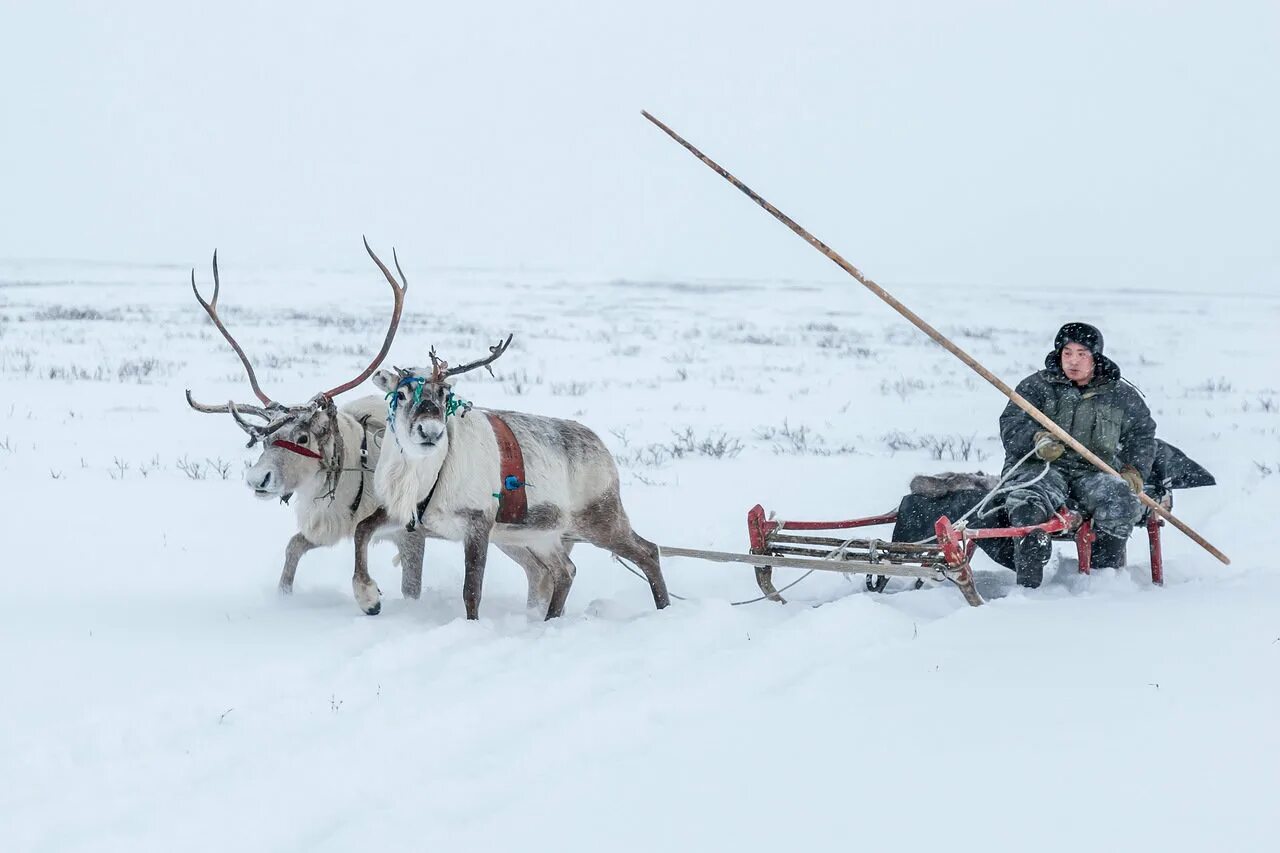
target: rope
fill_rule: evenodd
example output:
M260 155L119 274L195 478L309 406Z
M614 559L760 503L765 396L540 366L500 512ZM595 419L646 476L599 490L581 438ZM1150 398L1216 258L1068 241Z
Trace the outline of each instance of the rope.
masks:
M991 514L994 510L982 512L983 508L998 494L1005 493L1037 483L1045 477L1050 470L1051 462L1046 460L1040 473L1031 479L1019 482L1007 487L1002 486L1032 455L1035 455L1042 445L1050 440L1046 439L1021 458L1009 471L998 480L996 485L980 503L960 518L961 522L975 512L980 512L980 517L984 518Z
M1051 463L1046 460L1040 473L1034 478L1005 487L1004 485L1039 448L1038 445L1025 455L1001 477L983 499L957 519L952 524L959 525L978 512L980 518L984 518L996 511L995 507L986 512L982 511L996 495L1005 493L1034 484L1044 478L1048 473ZM910 543L914 545L924 545L936 541L936 535Z
M797 579L777 590L779 595L795 586L805 579L816 570L814 569L809 569ZM733 602L730 602L731 606L740 606L750 604L769 599L769 595L761 595L756 598Z
M648 583L648 579L628 561L616 554L613 554L613 559L634 575ZM668 595L672 598L682 601L687 601L688 599L668 590Z

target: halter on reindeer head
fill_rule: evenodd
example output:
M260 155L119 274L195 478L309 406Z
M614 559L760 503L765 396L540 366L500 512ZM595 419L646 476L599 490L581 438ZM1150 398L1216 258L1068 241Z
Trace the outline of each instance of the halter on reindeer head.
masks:
M436 446L446 438L447 417L457 414L465 415L471 405L453 394L451 378L482 367L492 373L491 364L509 349L513 336L509 334L505 339L490 347L487 357L452 368L431 349L429 355L431 366L429 370L418 368L379 370L374 375L374 384L385 392L388 402L388 429L398 444L411 455L421 455L440 449Z
M224 325L217 313L220 283L216 250L212 262L215 287L213 297L207 301L201 296L192 269L191 282L196 299L239 358L247 374L252 390L262 405L240 404L230 401L224 405L207 405L196 402L188 389L185 397L192 408L203 413L230 413L233 419L249 437L247 448L262 442L264 449L263 456L251 471L260 467L267 455L275 449L302 459L314 460L326 476L323 494L332 500L343 469L344 450L334 398L364 382L379 366L386 357L397 330L408 285L393 248L393 259L400 278L399 283L371 248L365 239L364 247L392 288L394 297L392 317L381 349L370 364L354 379L317 394L306 405L287 406L275 401L262 391L248 357ZM249 482L259 496L288 495L298 486L296 482L270 482L272 472L268 470L260 480ZM293 480L297 477L280 477L285 466L275 466L277 480ZM248 418L259 419L259 423L251 422Z

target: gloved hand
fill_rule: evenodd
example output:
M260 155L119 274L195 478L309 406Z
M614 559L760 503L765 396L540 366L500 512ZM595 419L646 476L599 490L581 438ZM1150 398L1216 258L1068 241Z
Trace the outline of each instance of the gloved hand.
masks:
M1035 453L1038 458L1048 462L1052 462L1060 458L1065 451L1065 446L1054 438L1052 433L1043 430L1036 433L1034 437Z
M1138 494L1142 493L1144 482L1140 473L1132 466L1126 466L1119 471L1121 477L1126 483L1134 494Z

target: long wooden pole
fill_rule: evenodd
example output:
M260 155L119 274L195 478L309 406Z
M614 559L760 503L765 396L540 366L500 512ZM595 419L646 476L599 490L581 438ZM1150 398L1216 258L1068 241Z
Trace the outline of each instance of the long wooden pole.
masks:
M641 114L815 248L831 260L937 343L954 355L1000 391L1059 440L1070 447L1100 470L1114 476L1119 474L1042 412L982 365L833 250L696 148L665 124L646 111ZM1229 557L1143 492L1137 496L1143 503L1225 564L1230 564Z

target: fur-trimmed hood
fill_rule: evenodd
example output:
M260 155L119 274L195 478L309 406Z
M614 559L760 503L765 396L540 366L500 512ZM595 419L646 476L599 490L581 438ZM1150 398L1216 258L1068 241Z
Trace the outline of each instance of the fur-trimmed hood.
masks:
M1046 380L1060 382L1069 382L1061 367L1061 352L1068 343L1076 343L1088 349L1093 356L1095 367L1094 376L1088 385L1093 386L1121 380L1121 372L1119 366L1104 354L1104 339L1101 331L1092 325L1080 322L1070 322L1061 327L1055 337L1053 349L1045 357Z
M1089 384L1091 386L1101 385L1110 382L1118 382L1122 377L1121 371L1118 365L1106 356L1101 354L1094 354L1095 369L1094 375ZM1053 382L1066 383L1071 382L1062 370L1060 358L1061 350L1053 350L1046 355L1044 362L1045 367L1042 373L1046 379Z

